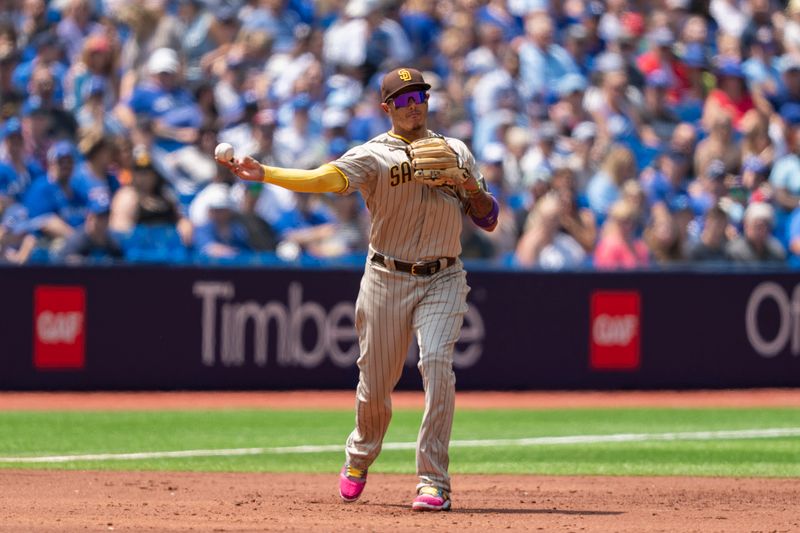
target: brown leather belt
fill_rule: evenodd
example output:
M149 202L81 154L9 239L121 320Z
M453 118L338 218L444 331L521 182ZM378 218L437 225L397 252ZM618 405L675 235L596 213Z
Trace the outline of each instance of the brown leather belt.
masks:
M415 263L410 263L397 260L393 260L395 270L409 273L415 276L429 276L434 274L445 268L452 266L456 262L456 258L452 257L444 257L437 260L425 262L420 261ZM389 267L385 256L376 252L371 256L370 260L374 263ZM445 267L441 266L444 261Z

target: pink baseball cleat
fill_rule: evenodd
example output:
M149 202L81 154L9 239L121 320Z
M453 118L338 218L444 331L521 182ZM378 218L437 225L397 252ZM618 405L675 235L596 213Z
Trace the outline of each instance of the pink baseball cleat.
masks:
M412 510L419 511L449 511L451 508L451 501L449 495L443 489L432 486L424 486L418 490L418 495L412 503Z
M339 480L339 493L343 501L348 502L354 502L359 498L365 487L367 475L367 471L363 470L357 469L347 464L345 464L340 473Z

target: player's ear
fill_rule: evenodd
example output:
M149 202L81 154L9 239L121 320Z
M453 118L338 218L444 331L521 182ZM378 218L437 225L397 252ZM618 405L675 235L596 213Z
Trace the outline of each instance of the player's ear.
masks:
M389 105L385 103L381 103L380 105L383 111L388 115L390 111L389 106Z

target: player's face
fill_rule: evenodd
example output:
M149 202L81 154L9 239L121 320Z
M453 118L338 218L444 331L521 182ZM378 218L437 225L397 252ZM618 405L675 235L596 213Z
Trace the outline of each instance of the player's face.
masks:
M408 132L418 130L424 128L426 124L428 107L428 93L423 90L417 89L398 94L387 102L380 105L389 116L393 125L395 130Z

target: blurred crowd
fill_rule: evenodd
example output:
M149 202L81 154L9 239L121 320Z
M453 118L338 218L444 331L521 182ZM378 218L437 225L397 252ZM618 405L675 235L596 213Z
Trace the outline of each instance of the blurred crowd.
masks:
M107 261L153 262L238 261L357 258L366 252L369 217L359 196L295 194L275 186L239 182L212 158L217 142L226 142L269 165L313 169L391 127L378 105L382 73L404 64L422 70L430 85L429 129L466 141L501 208L498 229L489 235L464 223L463 258L526 268L635 268L696 263L800 265L800 0L562 0L1 0L0 17L0 263Z

